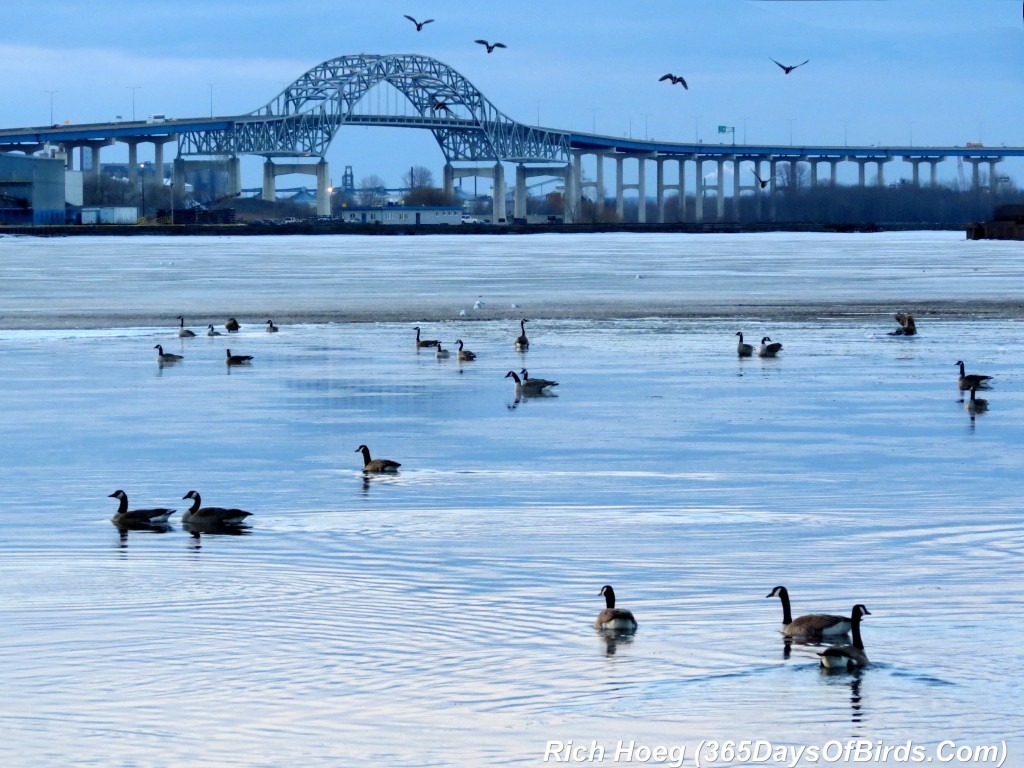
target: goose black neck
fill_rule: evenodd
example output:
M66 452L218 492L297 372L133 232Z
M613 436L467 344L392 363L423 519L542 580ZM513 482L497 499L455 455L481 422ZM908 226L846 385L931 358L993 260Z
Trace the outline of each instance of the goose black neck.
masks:
M615 594L613 589L610 586L605 588L604 592L606 601L606 607L609 609L613 609L615 606Z
M198 511L200 507L201 503L201 497L199 493L194 493L192 499L192 504L189 510L190 513L194 513Z
M783 624L788 625L792 623L791 605L787 589L783 587L779 591L779 597L781 601L783 610Z
M126 514L128 510L128 500L126 495L122 494L119 498L119 504L117 514L122 515Z
M864 647L861 636L860 629L861 615L859 611L854 611L851 617L852 642L854 647L859 650L863 651Z

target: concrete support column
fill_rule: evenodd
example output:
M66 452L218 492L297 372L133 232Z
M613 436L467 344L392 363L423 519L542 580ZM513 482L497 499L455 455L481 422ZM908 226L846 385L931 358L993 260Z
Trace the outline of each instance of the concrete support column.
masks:
M725 160L719 157L716 162L717 166L716 171L716 220L721 222L724 218L725 199L724 192L724 172Z
M604 176L604 153L595 153L596 168L595 177L596 190L595 197L595 201L596 213L599 220L603 217L605 205Z
M665 204L664 171L664 159L660 157L655 159L656 165L656 190L657 212L657 223L661 224L665 224Z
M162 185L164 178L164 154L162 141L158 140L154 142L154 183ZM240 192L240 184L239 189Z
M812 188L817 187L818 183L818 164L817 160L813 159L809 159L811 174L811 178L810 183Z
M741 182L740 177L741 161L733 155L732 160L733 177L732 192L733 210L732 217L734 221L739 221L740 217L740 200Z
M455 192L455 181L454 168L450 162L446 162L443 168L443 191L449 198L453 197Z
M830 182L833 187L837 186L838 181L837 172L837 167L840 160L834 159L829 161L830 165Z
M130 184L134 188L138 181L139 171L139 167L137 150L139 141L135 140L127 141L128 145L128 176Z
M912 185L916 188L920 188L920 169L919 167L921 162L927 162L922 158L903 157L904 162L910 163L912 167Z
M563 223L576 223L579 217L579 206L581 190L582 172L582 153L573 151L570 156L570 160L565 169L565 176L563 198Z
M332 212L331 209L331 192L329 188L330 184L329 165L326 160L322 159L316 165L316 197L317 201L316 208L318 216L330 216ZM233 163L239 163L238 158L233 158ZM240 194L241 188L239 181L238 191Z
M989 188L991 193L995 194L998 190L998 186L997 165L1000 159L989 159L989 171L990 175L989 180Z
M695 204L694 219L695 223L700 224L703 222L703 205L704 191L703 168L704 159L695 156Z
M274 202L276 199L276 185L275 178L276 178L274 162L268 157L263 164L262 185L262 189L261 200L268 202Z
M642 224L646 223L646 193L645 174L646 158L642 155L637 157L638 167L638 223Z
M624 158L620 155L615 157L616 165L616 214L619 222L623 221L624 213L624 189L623 166Z
M185 192L185 159L178 157L173 161L172 176L172 209L175 192L179 195Z
M884 165L892 158L876 158L877 171L876 186L881 187L885 187Z
M858 166L858 185L863 188L866 184L865 179L865 166L868 161L866 159L858 158L851 158Z
M502 163L499 161L494 165L493 186L492 195L493 201L492 223L499 223L506 218L505 201L506 189L504 177L504 171Z
M94 178L99 178L101 165L100 154L101 145L97 144L94 144L89 147L91 156L91 172ZM977 169L977 165L975 165L975 170Z
M685 183L686 161L684 157L678 160L678 193L679 221L682 222L686 220L686 181Z
M525 168L522 163L518 163L515 168L514 195L513 215L514 219L521 219L526 217L526 177Z
M942 158L940 159L934 159L929 161L931 166L930 171L930 187L937 187L937 166L940 161L946 158Z
M769 207L768 216L770 221L775 221L777 217L777 179L778 171L777 167L778 161L774 156L769 156Z

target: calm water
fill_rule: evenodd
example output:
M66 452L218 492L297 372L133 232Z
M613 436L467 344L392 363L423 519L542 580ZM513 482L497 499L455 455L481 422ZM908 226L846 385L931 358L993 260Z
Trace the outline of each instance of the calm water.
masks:
M7 766L542 766L549 740L606 747L604 765L671 765L654 759L614 760L617 742L687 748L686 766L701 739L759 739L794 748L855 739L935 748L944 738L972 748L1006 741L1008 766L1024 764L1021 478L1024 412L1024 265L1017 243L968 243L956 232L876 235L416 237L396 238L0 238L0 374L3 502L0 506L0 764ZM783 645L778 601L763 598L778 583L790 587L795 610L846 613L856 601L872 610L862 629L872 665L859 674L821 675L813 645ZM196 488L206 504L241 507L255 513L244 536L132 531L122 537L110 523L118 487L138 506L187 507L180 497ZM641 624L633 638L607 639L591 629L608 582ZM996 377L987 412L971 419L956 391L956 360ZM414 322L450 347L461 337L480 359L464 365L413 349ZM507 369L560 381L556 397L515 400ZM735 331L784 342L778 360L736 359ZM234 314L244 325L239 335L179 340L174 329L180 312L197 332ZM398 476L363 480L358 444L404 464ZM917 338L890 338L892 310L920 307ZM529 317L530 352L512 351L520 317ZM226 370L227 348L256 357L249 368ZM154 360L157 342L186 359L161 369ZM283 326L276 336L261 330L268 316Z

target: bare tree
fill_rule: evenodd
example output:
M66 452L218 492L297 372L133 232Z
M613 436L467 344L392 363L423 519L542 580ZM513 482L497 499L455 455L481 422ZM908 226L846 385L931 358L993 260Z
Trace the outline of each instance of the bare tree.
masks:
M360 183L360 187L357 191L359 203L366 206L382 205L386 199L386 185L384 181L380 176L375 175L371 175L361 179Z
M403 184L412 190L424 187L430 188L434 186L433 176L431 170L423 166L412 166L409 170L403 177Z

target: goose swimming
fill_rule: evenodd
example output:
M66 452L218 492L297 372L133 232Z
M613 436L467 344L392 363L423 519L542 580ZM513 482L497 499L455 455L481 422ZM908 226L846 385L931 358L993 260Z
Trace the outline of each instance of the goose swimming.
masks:
M476 360L476 355L474 352L464 349L464 342L459 338L456 342L458 346L457 357L458 361L469 361Z
M413 327L416 332L416 339L415 344L417 348L435 347L439 345L439 341L435 339L421 339L421 330L419 326Z
M525 330L525 323L529 320L525 319L521 319L521 334L515 339L515 351L526 351L529 347L529 342Z
M178 362L183 359L182 355L171 353L165 353L163 349L162 345L158 344L153 347L158 350L157 361L160 364L169 364Z
M195 337L196 334L192 331L188 329L184 328L184 320L183 316L177 316L180 322L178 336L184 338L188 338Z
M118 509L110 521L119 527L159 525L165 525L170 517L176 510L165 508L142 509L128 510L128 498L124 490L117 490L108 496L119 500Z
M965 365L962 360L958 360L956 364L959 366L958 388L962 392L969 390L973 388L980 389L991 389L989 382L993 377L989 375L973 374L965 374Z
M780 343L774 342L766 344L766 342L771 342L771 338L766 336L762 338L761 343L757 351L758 357L775 357L778 352L782 350L782 344Z
M600 612L594 623L595 630L611 630L623 632L632 632L636 630L638 625L636 620L631 611L615 607L616 598L612 586L604 585L599 593L605 597L606 603L606 608Z
M557 386L559 383L541 379L530 379L524 380L514 371L509 370L504 378L512 378L514 383L517 394L528 395L543 395L552 394L547 391L550 387Z
M233 355L230 349L226 349L226 364L229 366L234 366L250 364L253 359L253 356L247 355Z
M182 514L181 518L182 524L233 525L241 524L252 513L239 509L233 509L217 507L201 507L201 495L196 490L190 490L182 499L192 499L192 506Z
M744 342L742 332L737 332L736 334L739 338L737 346L737 353L739 357L749 357L753 355L754 349L752 345Z
M211 337L216 336L220 336L224 334L216 330L212 324L208 324L208 329L206 335Z
M853 641L851 645L835 646L828 648L819 654L821 666L828 669L853 669L867 666L869 662L865 653L860 631L860 624L862 616L872 615L863 604L858 604L853 607L850 620Z
M845 635L850 631L851 625L850 619L844 616L821 614L811 614L803 615L794 620L792 616L788 590L783 586L776 586L765 598L779 597L782 603L783 619L779 632L788 637L801 637L817 639Z
M363 471L371 473L395 473L402 464L388 459L372 459L367 445L360 445L354 452L362 452L364 463Z
M272 319L268 319L266 322L267 327L265 332L272 333L276 333L280 330L274 323Z

